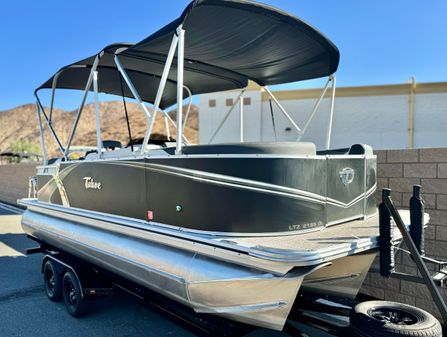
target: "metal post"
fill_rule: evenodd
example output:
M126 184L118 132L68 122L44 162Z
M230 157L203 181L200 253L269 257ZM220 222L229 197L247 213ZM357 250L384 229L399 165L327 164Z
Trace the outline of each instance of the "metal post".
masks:
M182 130L183 96L183 88L184 54L184 36L185 32L181 25L177 28L177 33L179 38L178 42L177 63L178 61L177 70L177 105L178 103L177 112L177 124L176 145L176 149L175 154L182 154L182 136L183 132Z
M38 105L43 116L47 126L52 134L52 135L56 142L61 152L65 159L67 159L64 148L59 139L57 136L57 135L49 121L48 116L47 116L38 96L36 92L35 95Z
M138 102L146 117L149 124L151 117L151 115L141 98L138 92L131 81L120 61L118 57L119 52L128 48L123 48L116 51L117 55L115 55L115 62L117 66L117 67L135 98ZM175 127L177 127L176 123L172 120L172 118L165 112L163 112L165 116L171 124ZM184 143L189 144L189 140L182 134L182 139L186 142Z
M169 51L164 68L158 89L154 103L154 107L152 117L149 123L149 126L145 134L144 140L141 149L141 154L144 154L146 148L149 142L153 127L159 108L167 80L172 63L175 53L176 48L179 38L176 34L174 34Z
M304 134L306 133L307 129L310 124L324 97L326 93L330 83L332 79L332 77L329 77L323 90L319 98L314 106L312 111L307 120L303 128L301 133L297 139L297 141L300 141Z
M54 105L55 93L57 82L59 77L62 72L62 70L61 70L54 75L52 85L51 99L50 103L49 120L50 124L52 122L52 118L53 110Z
M336 80L336 79L335 75L331 75L332 79L332 86L330 114L328 127L327 131L326 142L326 149L328 149L330 148L331 138L332 129L333 117L335 100Z
M80 106L79 106L74 123L73 122L72 128L70 133L65 151L65 155L68 155L69 150L75 134L80 118L82 112L92 83L93 78L93 74L96 70L99 63L100 58L102 55L102 53L96 57L92 66L84 91Z
M144 104L138 92L131 81L127 73L121 63L118 57L118 55L115 55L114 59L115 63L116 64L118 69L122 75L125 81L132 93L134 97L138 102L144 113L149 123L151 116L151 115L147 108Z
M242 143L244 140L244 133L243 127L244 129L243 118L243 96L241 95L239 99L240 111L240 142Z
M188 119L192 104L192 93L190 89L185 85L184 84L184 89L188 92L189 102L188 101L187 112L186 110L183 126L184 130L185 129Z
M298 132L300 134L303 132L291 117L280 103L269 89L267 86L265 86L263 87L281 111L293 126Z
M411 81L410 85L411 85L410 89L409 106L409 148L412 149L414 145L414 122L415 114L414 116L415 102L415 97L416 81L415 76L411 77Z
M54 105L55 95L55 91L57 86L57 82L60 76L65 70L75 68L86 68L86 65L73 65L66 67L61 70L58 72L53 76L52 89L50 105L49 118L50 125L52 122L52 117Z
M213 140L222 127L231 113L239 102L240 97L243 95L246 90L246 88L244 88L240 93L232 106L226 114L213 134L208 142L209 145Z
M168 122L168 119L165 113L164 120L165 120L165 124L167 139L170 140L171 138L170 134L170 130Z
M44 132L42 124L41 113L39 104L36 101L37 113L37 114L39 122L39 126L41 143L43 159L44 166L45 165L47 164L47 160L46 149L44 138Z
M98 88L98 72L94 70L93 74L93 78L94 98L95 111L96 119L96 125L97 141L97 145L99 158L103 157L102 156L102 149L101 132L100 127L101 129L100 120L100 111L99 107Z

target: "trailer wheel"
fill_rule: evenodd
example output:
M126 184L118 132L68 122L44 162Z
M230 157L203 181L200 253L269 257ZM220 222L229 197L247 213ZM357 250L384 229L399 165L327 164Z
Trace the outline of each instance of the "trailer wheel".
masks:
M68 312L74 317L80 317L84 316L87 312L88 307L86 301L82 298L81 289L78 281L76 277L72 271L68 270L64 273L62 281L63 295L64 302Z
M356 336L363 337L372 337L376 336L391 337L405 336L410 337L442 337L442 329L440 323L434 316L423 310L412 306L400 303L385 301L368 301L359 304L354 307L351 313L350 318L351 327Z
M46 294L49 299L56 302L62 300L62 280L60 274L58 273L52 260L47 260L44 265L43 269L44 285Z

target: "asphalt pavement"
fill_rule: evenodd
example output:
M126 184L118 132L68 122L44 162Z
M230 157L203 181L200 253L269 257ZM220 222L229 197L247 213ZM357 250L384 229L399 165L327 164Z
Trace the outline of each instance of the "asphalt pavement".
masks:
M83 318L77 319L70 316L66 311L64 304L60 302L56 303L49 300L44 293L42 276L40 272L42 254L36 254L28 256L24 255L25 248L37 246L34 242L25 236L20 226L20 214L14 214L15 209L0 206L0 337L19 336L48 337L75 336L105 336L109 337L122 336L193 336L190 332L159 315L132 296L125 293L119 293L97 301L91 302L92 307L89 315ZM267 336L288 336L287 334L264 329L256 329L246 337ZM313 333L308 330L309 336L322 336Z

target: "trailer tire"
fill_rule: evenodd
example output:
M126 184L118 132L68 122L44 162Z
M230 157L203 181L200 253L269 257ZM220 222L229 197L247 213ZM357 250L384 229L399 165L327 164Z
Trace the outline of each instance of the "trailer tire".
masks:
M58 272L52 260L47 260L44 264L43 268L43 272L45 292L48 298L53 301L57 302L62 300L62 280L61 276Z
M357 305L352 309L350 317L351 328L355 335L361 337L372 337L376 336L391 337L397 337L401 336L412 337L442 337L442 329L440 323L434 316L423 310L410 305L400 303L385 301L367 301Z
M77 278L71 270L67 270L64 274L62 280L63 297L66 308L70 315L74 317L81 317L86 315L88 307L87 303L83 297L81 292L81 288Z

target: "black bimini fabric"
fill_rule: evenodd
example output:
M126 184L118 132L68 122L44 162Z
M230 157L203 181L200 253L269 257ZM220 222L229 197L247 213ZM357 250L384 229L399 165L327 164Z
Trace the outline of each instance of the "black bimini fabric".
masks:
M98 69L99 77L99 91L111 94L121 94L119 75L113 59L116 52L143 100L153 103L172 39L177 27L182 24L185 33L185 60L184 83L194 94L198 94L242 88L251 80L262 86L312 79L330 75L336 71L339 63L339 52L335 45L317 30L299 19L277 9L251 1L243 0L195 0L187 7L180 18L135 45L119 44L109 46L104 49ZM73 64L85 66L81 68L71 66L64 68L57 81L57 88L76 89L84 89L95 56ZM176 103L176 58L174 60L161 104L162 109ZM39 88L51 88L53 83L52 77ZM125 86L125 96L132 97L130 90ZM123 52L119 49L123 47L128 47Z

